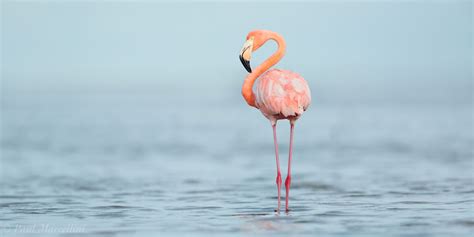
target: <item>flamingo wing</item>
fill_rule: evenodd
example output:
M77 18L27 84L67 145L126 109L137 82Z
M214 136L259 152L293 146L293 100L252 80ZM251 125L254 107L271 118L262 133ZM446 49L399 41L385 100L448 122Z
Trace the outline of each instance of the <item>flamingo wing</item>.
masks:
M307 109L311 102L311 96L309 87L303 77L296 73L287 70L273 69L266 72L260 76L256 90L256 102L257 106L268 119L277 117L279 118L298 117Z

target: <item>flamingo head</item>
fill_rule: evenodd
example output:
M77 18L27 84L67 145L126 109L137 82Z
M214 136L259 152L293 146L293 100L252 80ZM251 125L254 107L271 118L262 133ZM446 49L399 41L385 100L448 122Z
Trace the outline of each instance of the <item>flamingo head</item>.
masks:
M256 30L249 33L246 38L246 41L243 46L239 56L240 60L242 63L245 69L250 73L252 72L250 65L251 54L263 45L266 41L270 39L273 32L272 32L268 30Z
M254 37L247 37L247 39L243 46L239 55L240 60L242 63L245 69L250 73L252 72L252 70L250 66L251 53L252 53L254 46Z

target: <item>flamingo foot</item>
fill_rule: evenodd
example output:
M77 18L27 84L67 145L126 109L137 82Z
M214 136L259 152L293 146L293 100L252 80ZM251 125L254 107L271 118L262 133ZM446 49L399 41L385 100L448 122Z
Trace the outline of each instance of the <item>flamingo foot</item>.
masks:
M292 176L288 175L285 181L286 194L285 201L285 209L287 213L289 210L289 194L291 183L291 177Z
M279 171L277 174L276 181L278 193L278 205L276 210L275 211L275 212L279 212L280 211L281 203L281 189L282 181L281 174Z

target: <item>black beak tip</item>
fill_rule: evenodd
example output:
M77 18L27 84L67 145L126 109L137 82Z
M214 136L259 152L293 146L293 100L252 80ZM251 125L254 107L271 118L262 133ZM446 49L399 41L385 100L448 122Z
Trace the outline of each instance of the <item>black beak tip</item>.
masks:
M246 70L250 73L252 73L252 70L250 66L250 62L244 59L242 55L239 55L240 60Z
M248 61L246 61L246 64L244 66L246 70L250 73L252 73L252 70L250 66L250 62Z

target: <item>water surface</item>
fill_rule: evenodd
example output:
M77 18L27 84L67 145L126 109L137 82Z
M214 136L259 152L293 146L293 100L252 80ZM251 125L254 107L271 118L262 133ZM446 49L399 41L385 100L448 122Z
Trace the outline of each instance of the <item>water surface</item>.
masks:
M45 94L37 96L26 93L6 96L2 105L0 204L0 230L5 236L34 233L46 235L64 234L68 227L76 234L105 236L126 235L147 236L158 233L172 235L244 235L255 234L361 236L399 235L408 236L471 236L474 230L473 139L472 109L471 105L408 105L384 104L358 105L314 104L296 126L290 212L275 213L276 202L275 167L271 129L268 122L256 111L248 108L240 98L223 96L223 101L186 98L181 103L150 94ZM285 179L289 125L284 121L278 129L283 175Z

